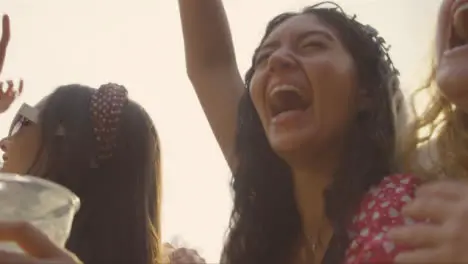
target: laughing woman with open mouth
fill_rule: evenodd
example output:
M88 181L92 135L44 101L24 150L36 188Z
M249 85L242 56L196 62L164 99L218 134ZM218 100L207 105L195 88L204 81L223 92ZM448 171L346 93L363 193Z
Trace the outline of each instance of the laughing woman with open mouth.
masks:
M398 174L398 167L395 161L398 122L404 123L403 100L399 87L398 74L390 59L383 39L376 30L347 15L336 4L328 2L305 8L302 12L291 12L278 15L268 24L266 32L254 54L252 64L243 81L238 72L228 26L220 0L206 0L202 2L179 0L186 49L187 71L233 174L234 206L231 219L230 230L221 261L228 264L287 263L391 263L395 255L406 248L391 243L386 234L391 227L413 223L401 215L401 208L409 201L419 180L409 175Z

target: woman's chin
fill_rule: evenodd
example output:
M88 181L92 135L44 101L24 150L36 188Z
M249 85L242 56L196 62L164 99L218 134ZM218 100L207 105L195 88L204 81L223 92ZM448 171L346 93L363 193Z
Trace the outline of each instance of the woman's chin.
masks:
M0 170L0 173L11 173L10 169L9 168L9 167L6 162L4 163L3 164L3 165Z
M23 174L25 173L21 173L20 170L11 164L7 162L5 162L0 170L0 173L8 173L19 174Z
M310 141L304 140L304 138L300 136L296 136L290 135L291 136L283 135L284 136L270 137L269 139L270 145L276 154L285 160L289 160L298 155L299 154L303 154L306 152L310 152L314 149Z

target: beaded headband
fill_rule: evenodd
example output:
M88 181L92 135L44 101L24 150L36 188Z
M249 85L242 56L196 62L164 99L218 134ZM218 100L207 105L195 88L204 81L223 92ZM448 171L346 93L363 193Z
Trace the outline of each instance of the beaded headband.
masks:
M108 159L112 157L114 149L116 145L116 141L118 124L120 120L120 116L124 107L128 102L128 93L125 87L114 83L103 84L92 96L90 108L94 133L97 145L97 160L99 161Z

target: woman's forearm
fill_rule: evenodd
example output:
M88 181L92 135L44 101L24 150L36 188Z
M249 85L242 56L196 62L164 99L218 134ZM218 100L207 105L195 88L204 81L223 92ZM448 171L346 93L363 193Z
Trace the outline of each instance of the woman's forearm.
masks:
M236 126L237 106L244 89L243 81L238 71L231 34L226 14L221 0L179 0L179 6L184 38L187 72L214 134L231 169L235 163L233 154Z

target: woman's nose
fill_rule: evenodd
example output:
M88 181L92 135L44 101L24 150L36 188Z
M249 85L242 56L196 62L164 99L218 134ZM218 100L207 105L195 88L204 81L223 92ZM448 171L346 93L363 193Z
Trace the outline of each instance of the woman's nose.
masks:
M6 138L5 138L1 140L0 143L0 149L4 152L6 152L8 148L9 142L10 141Z
M269 59L269 66L270 72L274 72L278 73L278 72L290 70L295 67L297 63L290 52L288 50L284 49L279 49L272 54Z

